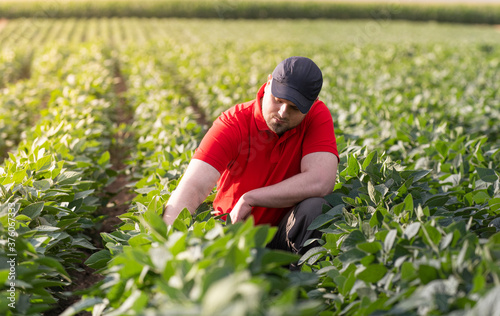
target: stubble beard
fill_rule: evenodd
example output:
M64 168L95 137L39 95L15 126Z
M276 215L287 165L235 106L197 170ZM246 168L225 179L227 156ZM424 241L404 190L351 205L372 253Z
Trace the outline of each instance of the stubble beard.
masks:
M289 124L286 120L282 123L275 121L279 118L273 117L266 121L266 122L271 131L275 132L278 136L279 136L283 135L286 131L290 130Z

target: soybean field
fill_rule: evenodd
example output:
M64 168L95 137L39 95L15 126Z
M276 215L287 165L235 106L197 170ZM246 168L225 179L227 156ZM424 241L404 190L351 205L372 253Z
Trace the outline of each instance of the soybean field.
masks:
M0 313L4 315L483 315L500 315L500 29L496 26L374 20L216 20L141 18L117 18L59 19L23 18L0 21L0 235ZM211 215L213 192L192 216L185 210L171 227L161 220L163 208L207 129L220 113L235 104L251 100L279 61L292 55L308 56L323 70L324 82L320 97L330 109L334 121L340 160L335 190L325 198L332 204L308 228L323 231L319 245L302 256L265 248L277 229L267 226L254 226L252 220L231 225ZM297 260L301 271L290 271L284 266Z

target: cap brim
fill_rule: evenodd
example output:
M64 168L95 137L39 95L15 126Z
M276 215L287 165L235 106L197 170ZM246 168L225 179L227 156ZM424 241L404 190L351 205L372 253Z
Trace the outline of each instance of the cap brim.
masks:
M272 81L271 90L273 96L293 102L302 113L305 114L309 111L311 107L314 102L307 99L298 91L277 81L273 79Z

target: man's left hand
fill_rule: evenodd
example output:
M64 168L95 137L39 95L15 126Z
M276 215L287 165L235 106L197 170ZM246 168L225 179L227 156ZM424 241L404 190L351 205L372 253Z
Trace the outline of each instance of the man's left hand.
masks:
M231 212L230 211L231 222L234 223L245 220L251 213L252 207L248 201L247 200L245 195L242 195L236 204Z

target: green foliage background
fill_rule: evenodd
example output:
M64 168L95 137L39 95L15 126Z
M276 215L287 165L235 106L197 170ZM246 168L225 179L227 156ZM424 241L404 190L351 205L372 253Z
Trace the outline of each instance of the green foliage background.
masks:
M65 316L91 309L96 315L153 315L165 312L200 315L426 315L430 314L487 315L498 311L500 276L500 143L499 136L500 33L493 27L425 23L391 22L381 19L362 21L233 21L119 18L113 19L23 19L10 21L0 33L1 103L0 128L2 152L11 151L0 167L0 213L2 240L8 240L8 203L16 204L17 310L8 309L8 243L2 242L0 270L2 312L37 315L54 307L69 295L64 289L79 270L78 264L90 252L86 264L106 277L89 290L76 294L83 299L66 310ZM324 232L318 246L302 257L265 249L275 229L265 226L254 227L251 221L232 226L210 216L211 195L194 217L185 213L169 228L161 220L162 204L167 200L209 124L202 124L192 106L194 102L209 120L235 103L253 99L257 89L278 62L291 55L309 55L323 70L325 81L320 97L328 105L334 119L341 158L337 186L327 198L332 204L311 226ZM103 219L96 213L110 201L98 193L118 175L110 167L110 151L115 133L130 133L130 158L122 172L133 180L129 186L137 195L116 231L101 234L103 249L90 244L89 230ZM123 105L135 114L131 125L118 125L113 118ZM125 80L128 91L119 97L113 87L118 71ZM300 271L289 272L285 265L298 260Z

